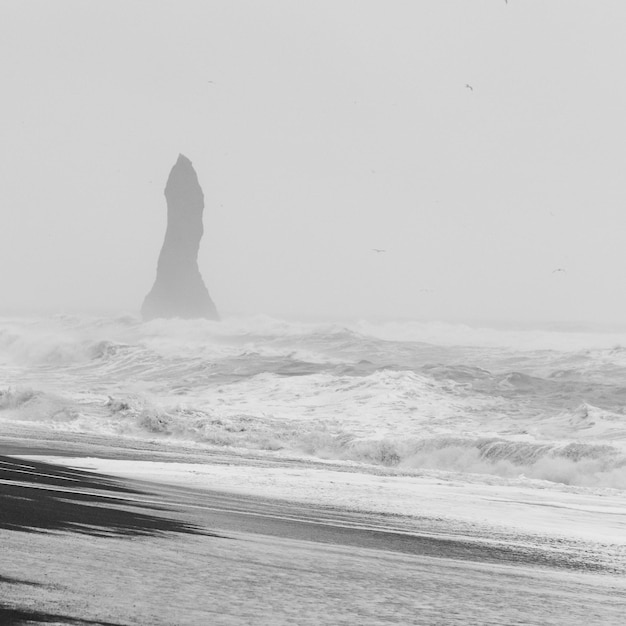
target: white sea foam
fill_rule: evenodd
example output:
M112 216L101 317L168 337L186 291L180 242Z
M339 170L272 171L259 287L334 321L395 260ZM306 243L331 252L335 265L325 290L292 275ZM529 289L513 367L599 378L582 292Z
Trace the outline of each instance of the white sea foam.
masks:
M626 351L616 346L617 335L475 329L465 326L413 323L304 324L261 317L220 322L159 320L143 323L131 317L95 318L60 316L50 319L0 320L0 392L0 419L38 424L48 429L113 434L166 441L186 441L205 446L342 460L398 467L409 471L422 468L506 477L524 476L575 485L626 488L626 419L624 415Z

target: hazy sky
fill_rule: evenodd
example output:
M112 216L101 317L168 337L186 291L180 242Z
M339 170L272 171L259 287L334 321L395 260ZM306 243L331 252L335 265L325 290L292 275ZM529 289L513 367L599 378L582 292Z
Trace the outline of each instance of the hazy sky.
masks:
M465 319L626 321L626 4L621 0L439 0L95 1L3 1L0 7L0 309L119 309L136 313L152 284L165 226L164 184L180 151L192 160L206 195L205 226L199 265L220 312L284 315L347 315L460 320Z

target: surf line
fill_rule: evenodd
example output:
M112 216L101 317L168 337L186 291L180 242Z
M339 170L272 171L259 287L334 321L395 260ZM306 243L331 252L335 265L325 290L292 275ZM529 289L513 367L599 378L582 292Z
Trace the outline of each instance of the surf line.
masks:
M417 533L385 526L375 526L367 524L351 523L336 521L331 518L313 517L306 518L281 514L282 515L240 509L181 502L172 503L164 499L156 499L140 498L101 492L93 490L82 490L66 488L58 486L35 484L23 481L13 481L0 478L0 484L78 495L93 495L105 500L126 502L132 505L151 504L158 506L173 507L181 507L204 510L221 513L228 513L254 517L313 525L398 535L417 538L441 539L442 537L453 540L468 540L461 536L422 532Z

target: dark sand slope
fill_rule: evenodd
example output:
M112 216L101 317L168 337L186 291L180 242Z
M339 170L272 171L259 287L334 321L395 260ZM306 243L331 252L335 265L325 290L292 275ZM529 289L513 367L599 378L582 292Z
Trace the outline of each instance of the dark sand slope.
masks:
M141 502L141 492L125 485L117 479L45 463L26 461L0 455L0 529L28 531L69 531L97 535L136 536L170 532L207 533L189 524L166 517L164 508Z
M614 576L580 572L585 564L516 548L495 547L469 541L372 528L372 520L352 513L140 483L8 457L0 458L0 624L44 623L85 624L417 624L517 623L530 624L620 624L626 609L625 586Z
M145 536L167 533L191 533L211 534L189 524L166 517L164 508L136 502L141 492L125 486L119 481L111 478L45 463L39 463L0 456L0 531L8 530L35 533L62 531L101 536L124 536L128 537ZM93 624L113 624L113 622L88 620L4 603L0 593L0 624L44 623ZM14 587L25 586L37 589L45 583L0 576L0 588L9 585ZM3 558L9 560L10 536L2 534Z

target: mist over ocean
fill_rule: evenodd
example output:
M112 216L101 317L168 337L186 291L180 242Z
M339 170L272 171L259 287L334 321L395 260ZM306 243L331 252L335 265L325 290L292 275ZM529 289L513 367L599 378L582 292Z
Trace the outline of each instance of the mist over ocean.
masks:
M150 442L165 449L174 444L192 446L196 452L218 450L307 461L312 458L345 462L357 473L361 467L381 466L409 473L427 471L453 472L461 480L501 479L546 488L569 485L586 489L626 489L626 346L626 334L548 330L498 330L440 323L406 322L301 323L265 317L233 318L218 323L202 320L156 320L145 323L131 316L89 317L75 314L34 318L2 318L0 325L0 429L39 434L80 433L120 436Z

